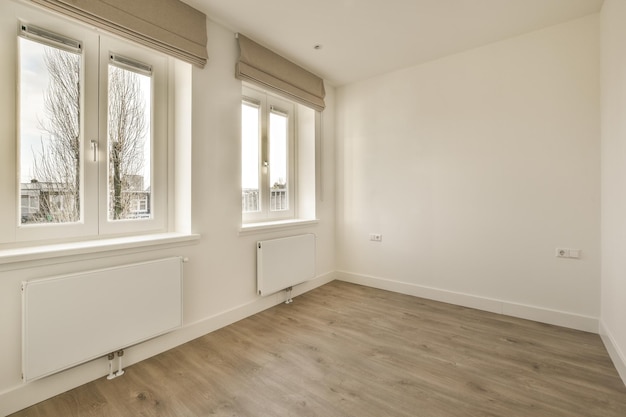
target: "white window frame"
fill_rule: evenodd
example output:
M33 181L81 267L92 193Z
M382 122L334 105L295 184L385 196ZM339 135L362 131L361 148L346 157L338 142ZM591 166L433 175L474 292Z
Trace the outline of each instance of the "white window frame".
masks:
M99 123L99 153L98 157L103 162L99 164L99 226L101 234L119 234L131 232L141 232L162 231L166 230L167 222L167 197L168 169L155 169L155 167L167 167L167 158L168 140L167 136L168 106L168 58L158 53L136 45L110 37L101 37L100 48L100 74L105 74L99 85L100 89L100 120L107 120L108 105L107 100L108 85L106 81L106 74L108 74L109 58L111 54L130 57L134 60L150 65L152 69L151 138L150 136L152 157L151 166L151 218L142 218L123 220L109 220L108 211L108 128L107 123Z
M67 224L53 224L23 225L21 221L21 207L19 160L19 90L15 96L12 107L7 99L0 101L0 109L8 119L1 133L8 138L0 146L0 161L4 167L1 171L0 194L4 197L0 201L0 249L35 244L40 241L59 242L71 240L172 232L174 228L173 205L168 204L168 196L173 194L174 172L169 166L168 149L173 148L168 125L172 119L170 99L173 91L173 77L174 60L159 53L113 37L68 19L30 5L9 1L0 6L3 13L2 22L14 21L14 25L8 31L5 24L0 32L0 47L4 50L15 51L7 57L15 63L14 69L0 71L0 82L15 83L19 74L16 28L20 21L26 22L70 38L79 40L83 43L81 134L81 162L82 216L79 222ZM103 70L109 62L101 56L108 56L110 52L135 57L142 62L148 62L156 68L154 81L152 120L162 124L151 128L153 156L151 164L153 193L150 203L154 218L108 221L106 209L107 192L106 157L108 151L106 129L106 96L99 90L106 89L106 83L97 80L98 72L105 77L108 72ZM97 141L97 162L93 162L92 139Z
M297 115L296 104L288 100L247 85L242 86L242 101L256 104L260 110L260 128L258 164L259 170L259 200L260 210L256 212L242 212L242 223L247 224L265 222L271 222L296 218L297 208L297 194L298 174L296 154L297 140L296 133ZM270 210L270 204L271 194L269 154L269 131L270 115L273 111L285 115L288 121L288 138L286 158L287 170L287 185L286 189L288 210Z

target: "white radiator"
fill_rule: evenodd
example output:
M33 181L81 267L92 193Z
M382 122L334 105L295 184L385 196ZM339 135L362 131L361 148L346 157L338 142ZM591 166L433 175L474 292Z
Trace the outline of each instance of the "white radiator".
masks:
M43 377L130 346L180 327L182 323L182 258L176 257L68 275L22 282L23 310L23 353L22 357L23 377L25 382Z
M257 242L257 287L259 295L268 295L301 283L315 277L316 238L313 233L290 237Z

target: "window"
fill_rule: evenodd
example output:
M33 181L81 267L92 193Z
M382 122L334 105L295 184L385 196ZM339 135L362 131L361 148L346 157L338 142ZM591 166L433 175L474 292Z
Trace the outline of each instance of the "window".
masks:
M296 178L295 173L295 106L292 102L246 87L242 103L242 210L244 221L276 220L294 218L294 199Z
M82 46L80 42L22 24L19 41L20 113L20 193L22 200L30 200L28 204L21 204L21 224L61 223L78 222L82 217L81 202L82 174L80 153L81 125L80 111L82 104L81 96Z
M150 182L151 176L150 168L151 156L150 144L151 114L151 82L152 70L150 66L122 57L111 54L108 69L108 133L108 221L142 218L151 218L151 213L147 208L141 209L141 203L149 201L151 194Z
M268 222L296 220L311 220L315 218L315 165L316 135L319 123L319 113L312 109L258 89L253 88L245 84L242 89L243 95L241 107L242 175L242 220L245 225Z
M13 197L0 202L0 232L13 229L12 233L2 233L1 243L168 231L168 175L173 175L168 168L168 114L171 59L161 54L29 7L16 7L17 43L16 100L15 153L7 142L2 145L4 162L16 169ZM2 71L3 80L9 80L10 73ZM18 156L14 162L9 160L11 154ZM0 189L7 190L6 184L0 184Z

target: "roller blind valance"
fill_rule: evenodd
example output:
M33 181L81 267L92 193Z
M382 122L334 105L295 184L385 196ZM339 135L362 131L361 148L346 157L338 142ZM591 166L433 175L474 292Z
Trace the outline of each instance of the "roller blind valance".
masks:
M237 34L240 50L240 57L236 67L236 75L238 79L249 81L270 89L297 102L308 106L321 112L325 107L324 99L325 93L323 79L253 41L241 34Z
M179 0L29 0L32 2L74 18L90 25L95 26L154 49L198 66L204 67L208 58L207 52L206 15Z

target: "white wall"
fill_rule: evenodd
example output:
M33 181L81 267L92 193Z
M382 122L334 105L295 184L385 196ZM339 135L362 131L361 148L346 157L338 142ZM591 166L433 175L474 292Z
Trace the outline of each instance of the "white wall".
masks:
M327 109L324 113L322 190L317 202L317 224L304 227L239 235L241 205L240 188L240 107L241 83L234 78L235 61L238 57L238 49L233 33L210 21L208 25L208 51L210 58L205 69L193 68L192 185L192 231L202 236L197 243L172 247L112 252L103 255L77 256L52 262L34 262L18 265L0 266L0 386L0 415L4 415L106 374L108 362L102 359L26 385L21 384L21 301L20 284L22 280L175 255L187 256L190 260L184 267L184 329L126 350L125 358L129 364L194 338L285 300L282 293L262 299L256 295L256 240L311 232L317 235L317 279L294 289L295 295L331 280L335 265L334 236L334 89L327 85Z
M602 115L601 119L602 141L602 293L601 333L614 362L624 381L626 381L626 258L626 178L626 28L626 3L621 0L605 0L601 14L602 32L602 75L601 79L602 91Z
M343 279L556 324L596 331L600 312L599 257L600 244L599 65L599 17L594 15L337 89L337 229L338 269ZM582 249L581 260L555 258L555 247ZM383 233L381 243L368 241L368 233Z

